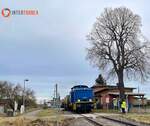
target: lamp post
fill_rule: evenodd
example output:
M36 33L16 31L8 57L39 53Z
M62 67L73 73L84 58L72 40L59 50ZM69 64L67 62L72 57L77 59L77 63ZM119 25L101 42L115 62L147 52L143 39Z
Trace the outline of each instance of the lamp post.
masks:
M25 82L30 81L27 79L24 80L24 84L23 95L23 100L24 112L25 110Z

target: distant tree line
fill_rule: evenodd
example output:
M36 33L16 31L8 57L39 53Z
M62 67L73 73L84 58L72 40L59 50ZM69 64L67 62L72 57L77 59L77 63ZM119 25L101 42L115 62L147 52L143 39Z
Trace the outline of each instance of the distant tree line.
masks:
M14 102L16 101L18 104L18 111L23 103L23 89L24 91L23 87L19 84L16 85L10 82L4 81L0 81L0 100L5 101L7 101L7 108L15 109L14 108ZM34 91L30 89L26 89L25 92L25 106L28 107L36 107L36 100L34 95Z

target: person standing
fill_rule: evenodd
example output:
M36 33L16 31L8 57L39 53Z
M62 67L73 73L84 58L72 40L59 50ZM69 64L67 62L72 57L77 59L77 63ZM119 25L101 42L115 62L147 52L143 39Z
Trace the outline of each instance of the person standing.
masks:
M123 100L121 105L122 113L125 113L126 107L126 102L127 101Z
M117 98L114 98L113 101L113 106L114 110L117 110Z

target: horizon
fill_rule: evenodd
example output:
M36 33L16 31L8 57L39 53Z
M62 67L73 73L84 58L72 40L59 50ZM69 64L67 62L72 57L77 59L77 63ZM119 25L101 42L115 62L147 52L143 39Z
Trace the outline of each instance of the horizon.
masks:
M77 76L67 76L69 77L63 76L52 77L48 76L0 76L0 80L3 81L7 81L11 82L16 85L17 84L19 84L23 86L23 81L26 77L30 81L26 82L26 88L30 88L30 89L34 90L37 102L38 103L40 103L44 101L44 100L48 101L53 99L54 89L55 84L57 83L58 85L58 92L60 95L61 99L62 99L67 95L68 95L72 87L79 84L83 84L88 86L90 87L94 85L95 83L95 79L99 76L95 74L96 75L86 76L81 76L83 77ZM135 91L133 92L138 93L138 88L139 86L139 91L140 93L144 93L146 98L150 99L150 95L149 91L150 85L143 83L141 85L140 81L138 84L136 81L125 81L125 87L128 87L137 88L133 90ZM107 79L107 85L116 85L116 81L108 81Z

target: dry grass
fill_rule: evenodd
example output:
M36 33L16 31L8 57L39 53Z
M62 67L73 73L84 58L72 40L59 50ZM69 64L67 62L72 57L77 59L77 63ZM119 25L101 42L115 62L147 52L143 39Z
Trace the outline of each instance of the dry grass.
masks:
M99 113L120 113L120 111L119 110L109 109L110 110L104 109L95 109L91 112L94 113L92 112L96 113L94 112Z
M1 117L0 126L27 126L25 124L29 122L29 120L28 120L23 117L4 117L6 118L2 118Z
M123 117L129 119L134 120L134 121L143 123L150 124L150 114L125 114L127 115L123 115Z
M70 120L74 120L72 118L68 118L61 120L57 121L59 120L54 120L51 118L42 118L44 117L39 118L35 118L29 119L22 117L14 117L10 118L5 118L1 119L4 120L0 122L0 126L57 126L55 125L60 126L68 126L70 122Z
M38 116L32 117L33 116L29 117L23 116L23 115L15 117L0 117L0 126L57 126L55 125L60 126L68 126L71 120L72 120L75 118L65 117L62 115L64 113L61 111L56 110L58 109L46 109L41 111L36 115Z
M60 111L57 109L44 109L38 113L37 116L39 117L52 116L60 116L61 113L62 115L62 111Z

